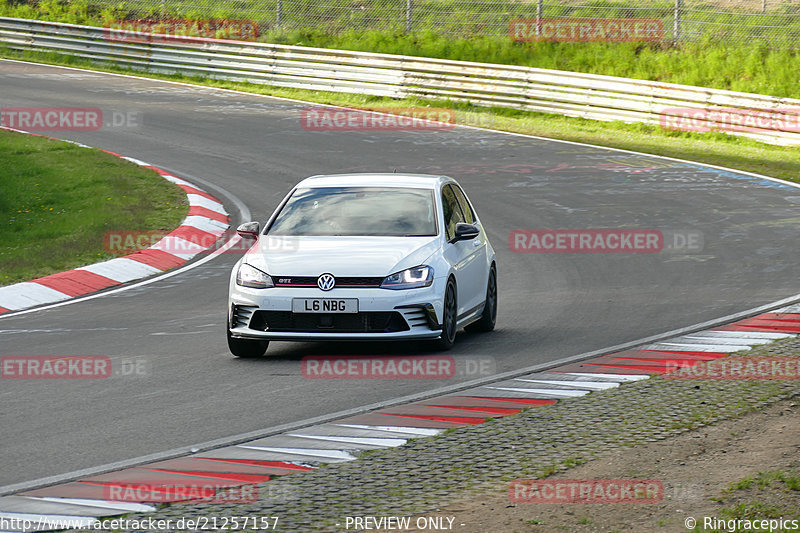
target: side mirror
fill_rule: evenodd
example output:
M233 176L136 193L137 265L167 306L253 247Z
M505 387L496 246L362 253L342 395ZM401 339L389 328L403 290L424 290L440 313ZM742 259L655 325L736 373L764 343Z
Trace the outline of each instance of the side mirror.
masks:
M237 228L237 234L243 238L248 239L252 239L257 240L260 233L260 226L259 222L251 221L253 222L248 222L241 225Z
M472 224L462 223L457 223L455 229L455 233L454 237L449 242L454 243L463 240L470 240L475 238L481 233L478 227Z

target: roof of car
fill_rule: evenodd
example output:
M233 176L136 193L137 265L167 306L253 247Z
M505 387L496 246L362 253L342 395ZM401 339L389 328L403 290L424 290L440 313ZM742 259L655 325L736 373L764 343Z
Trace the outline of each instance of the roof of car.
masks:
M349 174L327 175L318 175L307 178L298 183L296 187L336 187L347 186L370 187L408 187L436 189L438 185L453 180L447 176L420 174L382 173L353 173Z

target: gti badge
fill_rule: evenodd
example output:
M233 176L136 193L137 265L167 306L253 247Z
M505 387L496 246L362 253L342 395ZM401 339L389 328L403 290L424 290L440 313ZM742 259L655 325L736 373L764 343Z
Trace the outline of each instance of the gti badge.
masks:
M317 284L320 289L324 291L328 291L334 288L335 283L335 279L333 275L329 273L321 274L317 280Z

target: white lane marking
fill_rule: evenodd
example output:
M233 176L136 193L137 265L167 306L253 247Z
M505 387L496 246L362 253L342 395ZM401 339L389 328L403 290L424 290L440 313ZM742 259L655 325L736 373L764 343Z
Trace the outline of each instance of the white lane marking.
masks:
M336 460L343 460L345 461L354 460L356 457L347 452L339 450L304 448L294 448L272 447L241 445L236 447L282 454L310 456Z
M122 156L122 159L124 159L135 164L142 166L152 166L151 164L135 158L126 156Z
M205 208L223 215L228 215L221 203L209 199L203 196L196 194L189 193L187 195L189 202L191 206L197 206Z
M708 336L704 337L698 336L689 335L665 341L666 342L678 342L690 344L707 344L730 345L750 345L750 346L773 343L774 339L755 339L751 338L747 339L730 337L715 337Z
M199 187L187 181L177 177L170 174L165 174L167 175L162 174L163 178L173 183L181 185L189 186L199 190L204 190Z
M346 443L385 447L393 447L400 446L406 443L407 439L397 438L365 437L331 436L327 435L307 435L290 433L286 435L288 436L309 439Z
M183 238L175 236L166 236L150 248L168 253L182 259L187 260L207 250L207 248Z
M60 529L71 528L89 528L100 522L98 519L91 517L67 515L57 515L25 513L13 513L0 511L0 518L13 519L18 521L27 520L31 522L35 527L51 529L56 528ZM44 529L38 529L39 532Z
M22 282L4 287L0 287L0 306L13 311L31 306L61 301L71 298L66 294L48 287L32 282Z
M507 387L485 387L489 389L513 392L525 393L531 395L531 397L535 398L543 396L570 397L577 397L585 395L592 391L586 390L576 390L554 389L519 388Z
M800 303L796 304L785 307L771 311L771 312L776 313L800 313Z
M687 351L708 352L731 353L736 351L749 350L753 347L746 345L730 345L708 344L697 344L679 343L664 341L650 345L645 348L647 350L668 352L669 351Z
M601 377L610 379L619 380L623 382L628 381L637 381L651 378L646 374L641 375L629 374L614 374L600 373L596 374L590 373L577 373L574 372L566 374L571 375L585 377Z
M610 382L571 381L562 381L552 380L536 379L516 378L515 381L545 384L550 384L567 387L580 389L603 390L618 387L620 383Z
M113 259L103 262L85 266L78 270L85 270L103 276L118 282L122 283L163 272L156 268L134 260L122 257Z
M183 226L190 226L206 232L214 234L218 236L222 234L230 226L227 224L220 221L197 215L190 215L185 218L181 224Z
M695 338L700 338L711 337L715 338L750 339L764 339L773 340L798 336L796 334L790 333L769 332L749 331L731 331L709 330L686 335Z
M156 510L155 506L137 503L108 500L84 499L76 498L41 497L25 496L21 496L28 499L82 506L88 506L101 508L105 508L130 512L151 512Z
M350 424L335 424L336 426L358 429L380 431L395 433L402 433L415 435L430 436L436 435L445 430L430 428L403 427L389 426L379 426Z

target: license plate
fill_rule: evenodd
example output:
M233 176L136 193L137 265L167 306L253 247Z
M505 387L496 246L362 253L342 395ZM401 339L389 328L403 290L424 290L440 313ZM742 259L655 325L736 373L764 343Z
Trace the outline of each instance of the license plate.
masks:
M329 298L296 298L292 300L292 313L358 313L358 299L354 298L337 299Z

